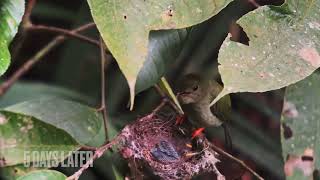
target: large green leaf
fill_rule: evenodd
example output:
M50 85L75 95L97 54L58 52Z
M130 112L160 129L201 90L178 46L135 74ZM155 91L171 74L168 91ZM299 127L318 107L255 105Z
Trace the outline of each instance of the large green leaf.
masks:
M213 104L220 98L228 93L241 92L262 92L281 88L287 86L305 78L320 66L320 58L319 54L320 46L320 27L319 22L320 4L320 0L309 0L305 1L297 0L288 0L280 7L263 7L246 15L238 21L250 39L249 46L231 41L228 37L224 42L219 53L219 70L225 86L221 94L211 103Z
M313 170L320 168L320 119L320 98L319 94L320 90L320 73L314 73L314 74L302 81L287 88L286 97L286 101L284 107L282 135L282 139L283 157L286 162L286 174L289 176L288 179L296 180L309 179L307 176L312 175ZM313 161L307 160L304 161L301 159L303 155L306 156L313 156ZM305 173L298 173L300 171Z
M80 146L72 137L62 130L40 121L32 117L10 112L5 111L1 111L0 118L0 161L2 161L0 165L9 166L25 163L36 162L42 162L48 160L54 160L54 159L58 162L62 161L65 157L69 155L69 151L75 150ZM47 156L43 159L39 160L39 158L33 156L33 151L58 151L64 154L64 156ZM28 155L29 158L25 157L25 155ZM25 154L25 153L29 152L29 154Z
M10 61L10 54L8 48L9 45L11 41L17 32L18 26L22 18L24 11L24 9L25 5L24 0L1 0L0 5L0 76L6 71L9 65Z
M26 167L22 164L19 164L19 165L4 167L3 166L0 170L0 179L11 180L15 180L19 177L24 175L31 171L37 170L37 168L30 167Z
M34 171L27 174L18 178L17 180L33 180L37 179L42 180L65 180L67 177L63 174L57 171L51 170L37 170L39 171Z
M94 109L80 104L75 102L60 99L53 97L49 98L41 98L24 102L5 108L6 111L17 113L34 117L44 122L52 125L58 128L63 130L69 134L80 144L87 144L94 140L96 136L99 136L103 130L103 121L102 117L99 112ZM98 139L97 145L103 144L105 139Z
M75 101L87 104L92 104L92 100L86 96L82 94L63 88L51 85L47 85L42 83L30 82L17 82L2 96L0 98L0 106L1 108L19 103L25 101L31 100L37 98L48 97L52 97L63 98L63 99Z
M121 1L99 0L88 0L93 17L101 34L107 45L116 59L129 84L131 97L131 107L132 109L134 99L136 79L146 59L148 51L148 39L150 30L169 29L177 29L193 25L201 22L211 17L221 10L230 0L207 0L199 1L189 0L185 1L175 0L148 1L140 0L127 0Z

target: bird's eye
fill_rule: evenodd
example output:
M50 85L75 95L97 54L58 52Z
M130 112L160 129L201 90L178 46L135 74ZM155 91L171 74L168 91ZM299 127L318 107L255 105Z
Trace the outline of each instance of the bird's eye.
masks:
M194 91L198 90L199 86L197 85L193 87L193 91Z

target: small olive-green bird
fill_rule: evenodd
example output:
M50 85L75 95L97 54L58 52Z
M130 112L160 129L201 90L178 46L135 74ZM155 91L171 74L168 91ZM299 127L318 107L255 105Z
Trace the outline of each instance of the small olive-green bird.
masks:
M231 141L228 130L226 128L224 122L229 119L231 111L231 100L229 95L222 97L217 103L210 107L210 104L215 98L222 90L223 88L216 80L212 79L205 79L198 76L194 74L189 74L184 76L179 82L178 89L178 98L186 115L191 122L193 124L197 127L203 127L201 128L212 127L217 127L222 125L225 131L225 135L226 141Z

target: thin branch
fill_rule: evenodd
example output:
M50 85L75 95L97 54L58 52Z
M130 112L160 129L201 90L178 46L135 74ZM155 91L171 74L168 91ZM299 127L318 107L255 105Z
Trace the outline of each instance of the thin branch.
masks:
M107 118L106 104L105 100L106 96L105 91L106 91L105 80L105 72L106 58L105 49L106 49L103 42L102 37L100 37L100 46L101 64L101 106L104 122L104 126L105 130L106 142L108 139L108 123Z
M254 176L258 179L260 180L264 180L265 179L261 177L261 176L248 166L241 160L226 152L222 149L218 147L213 144L210 144L210 147L217 152L222 155L225 156L230 159L238 163L242 166Z
M100 47L99 41L89 38L85 36L72 31L61 28L48 26L40 25L33 25L31 26L30 26L26 29L33 31L45 31L55 33L63 34L63 35L78 39L89 43L94 45Z
M167 98L163 98L160 104L153 110L151 114L147 115L150 117L152 117L158 113L169 101Z
M28 0L30 1L26 3L26 7L25 12L22 18L21 24L19 27L19 33L18 33L16 38L17 38L16 42L18 42L12 50L11 55L11 59L16 59L16 58L20 51L26 39L27 35L27 28L31 26L32 26L31 19L30 20L31 13L35 5L36 1L37 0Z
M0 96L2 96L16 81L30 69L32 68L34 64L38 62L40 60L53 49L58 45L64 41L67 37L63 35L60 35L54 39L39 51L31 58L27 61L10 77L4 82L0 85ZM82 26L71 31L71 32L76 33L87 29L95 26L95 24L94 23L90 23Z
M86 162L84 166L83 166L76 172L71 176L70 176L65 180L78 180L79 178L85 170L89 168L89 167L94 161L95 160L101 157L104 153L106 151L116 144L118 143L119 139L122 136L117 136L117 137L108 143L100 147L95 151L93 156Z
M30 17L33 9L36 3L36 0L29 0L27 4L26 5L25 13L24 14L22 20L22 24L23 28L26 27L30 26L31 25L31 21Z

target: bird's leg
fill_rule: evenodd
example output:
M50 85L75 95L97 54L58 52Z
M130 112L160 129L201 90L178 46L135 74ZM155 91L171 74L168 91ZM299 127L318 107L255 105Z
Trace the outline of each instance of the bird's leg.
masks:
M233 150L232 139L230 134L230 130L227 124L226 123L225 121L222 125L222 126L224 130L225 139L225 143L227 147L228 150L231 151Z
M200 151L198 152L190 152L185 154L186 157L192 157L196 155L198 155L202 153L210 147L208 146L204 148Z

